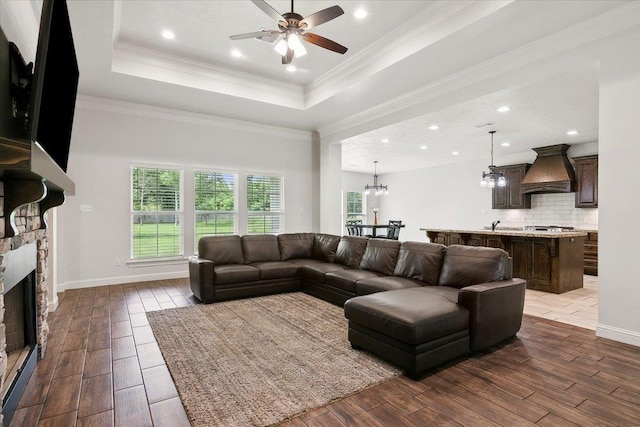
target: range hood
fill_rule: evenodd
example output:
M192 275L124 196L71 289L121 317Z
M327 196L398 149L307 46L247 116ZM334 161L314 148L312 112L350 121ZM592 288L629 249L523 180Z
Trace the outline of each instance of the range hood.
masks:
M536 148L532 149L537 153L537 158L527 172L521 183L521 193L566 193L576 191L575 173L566 153L570 146L566 144L555 145Z

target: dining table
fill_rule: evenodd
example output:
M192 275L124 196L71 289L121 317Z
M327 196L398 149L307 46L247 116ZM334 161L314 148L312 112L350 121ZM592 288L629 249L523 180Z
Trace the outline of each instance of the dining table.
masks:
M391 227L395 227L404 228L405 226L404 224L400 225L380 224L354 224L356 225L352 225L360 230L360 235L365 235L364 230L367 229L371 229L371 233L370 233L373 238L377 237L377 230L380 229L387 229Z

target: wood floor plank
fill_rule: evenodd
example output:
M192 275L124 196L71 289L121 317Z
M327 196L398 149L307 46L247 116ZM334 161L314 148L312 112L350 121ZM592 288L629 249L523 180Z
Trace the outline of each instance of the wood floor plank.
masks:
M68 413L62 414L52 417L41 419L40 420L37 425L39 427L63 427L74 426L77 416L77 412L73 411Z
M170 399L151 404L150 407L154 427L190 427L191 425L185 412L179 397L175 397Z
M164 365L154 367L142 370L142 375L147 395L148 400L151 404L178 396L178 394L170 374L166 366Z
M82 377L82 373L77 375L67 376L60 378L53 378L50 388L56 391L54 399L48 397L45 401L41 415L41 418L47 418L70 412L77 411L78 407Z
M151 418L149 406L146 397L145 391L143 386L136 386L114 392L115 404L115 427L130 427L133 419L137 427L152 427L153 425Z
M593 331L525 315L519 336L472 356L458 359L433 370L418 383L403 376L393 379L285 422L283 426L333 425L410 427L432 425L520 425L561 426L605 424L638 425L640 420L640 348L595 337ZM183 425L186 416L167 371L157 342L139 343L150 338L147 317L141 310L162 309L164 305L199 304L190 290L188 279L176 279L68 291L58 296L60 303L57 313L50 313L50 334L45 358L39 361L15 416L19 426L36 426L39 422L94 427L120 425ZM72 351L85 352L83 369L76 372L73 361L83 359ZM113 395L110 410L101 410L108 407L108 395ZM86 342L81 344L82 333L88 331ZM47 373L54 382L47 387ZM90 395L98 401L89 403ZM65 385L75 378L77 383ZM533 394L521 399L530 390Z
M82 418L78 418L77 422L76 427L113 427L114 423L113 416L114 418L113 410L108 411Z
M66 351L61 352L54 374L54 378L58 378L71 375L80 374L82 373L84 365L85 349L76 349L78 350Z
M118 390L143 384L142 374L137 357L132 357L114 360L113 361L113 376L114 390Z
M111 372L111 349L104 349L100 350L86 352L85 364L83 374L84 378L106 374Z
M85 417L103 412L108 411L113 409L113 393L111 373L83 379L78 410L78 417Z
M578 424L587 426L596 423L599 425L613 426L614 424L602 419L595 419L590 415L578 409L566 406L556 400L549 397L539 392L537 392L526 398L526 400L566 420L570 420Z
M9 427L37 426L37 425L42 408L42 405L34 405L16 409L10 424L9 423ZM6 418L5 421L6 424Z

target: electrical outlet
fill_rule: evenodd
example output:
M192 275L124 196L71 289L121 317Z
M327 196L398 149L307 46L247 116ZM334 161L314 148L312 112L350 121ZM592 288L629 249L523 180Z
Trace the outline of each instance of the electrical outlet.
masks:
M92 205L88 204L81 204L80 207L80 212L86 213L88 212L92 212Z
M115 266L121 266L121 260L120 258L116 258L115 261Z

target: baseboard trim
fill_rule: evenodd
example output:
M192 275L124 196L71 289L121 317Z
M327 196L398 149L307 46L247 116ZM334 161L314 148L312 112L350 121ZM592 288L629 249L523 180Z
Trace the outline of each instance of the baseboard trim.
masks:
M48 312L55 312L56 308L57 309L59 302L58 296L56 295L54 295L53 300L49 300L48 303Z
M58 285L59 292L63 292L67 290L73 289L97 287L101 286L140 282L160 280L184 278L188 277L188 272L182 271L174 271L176 272L154 273L126 276L122 276L106 278L83 280L79 281L67 282Z
M640 333L635 331L628 330L598 323L596 329L596 336L609 339L636 346L640 347Z

